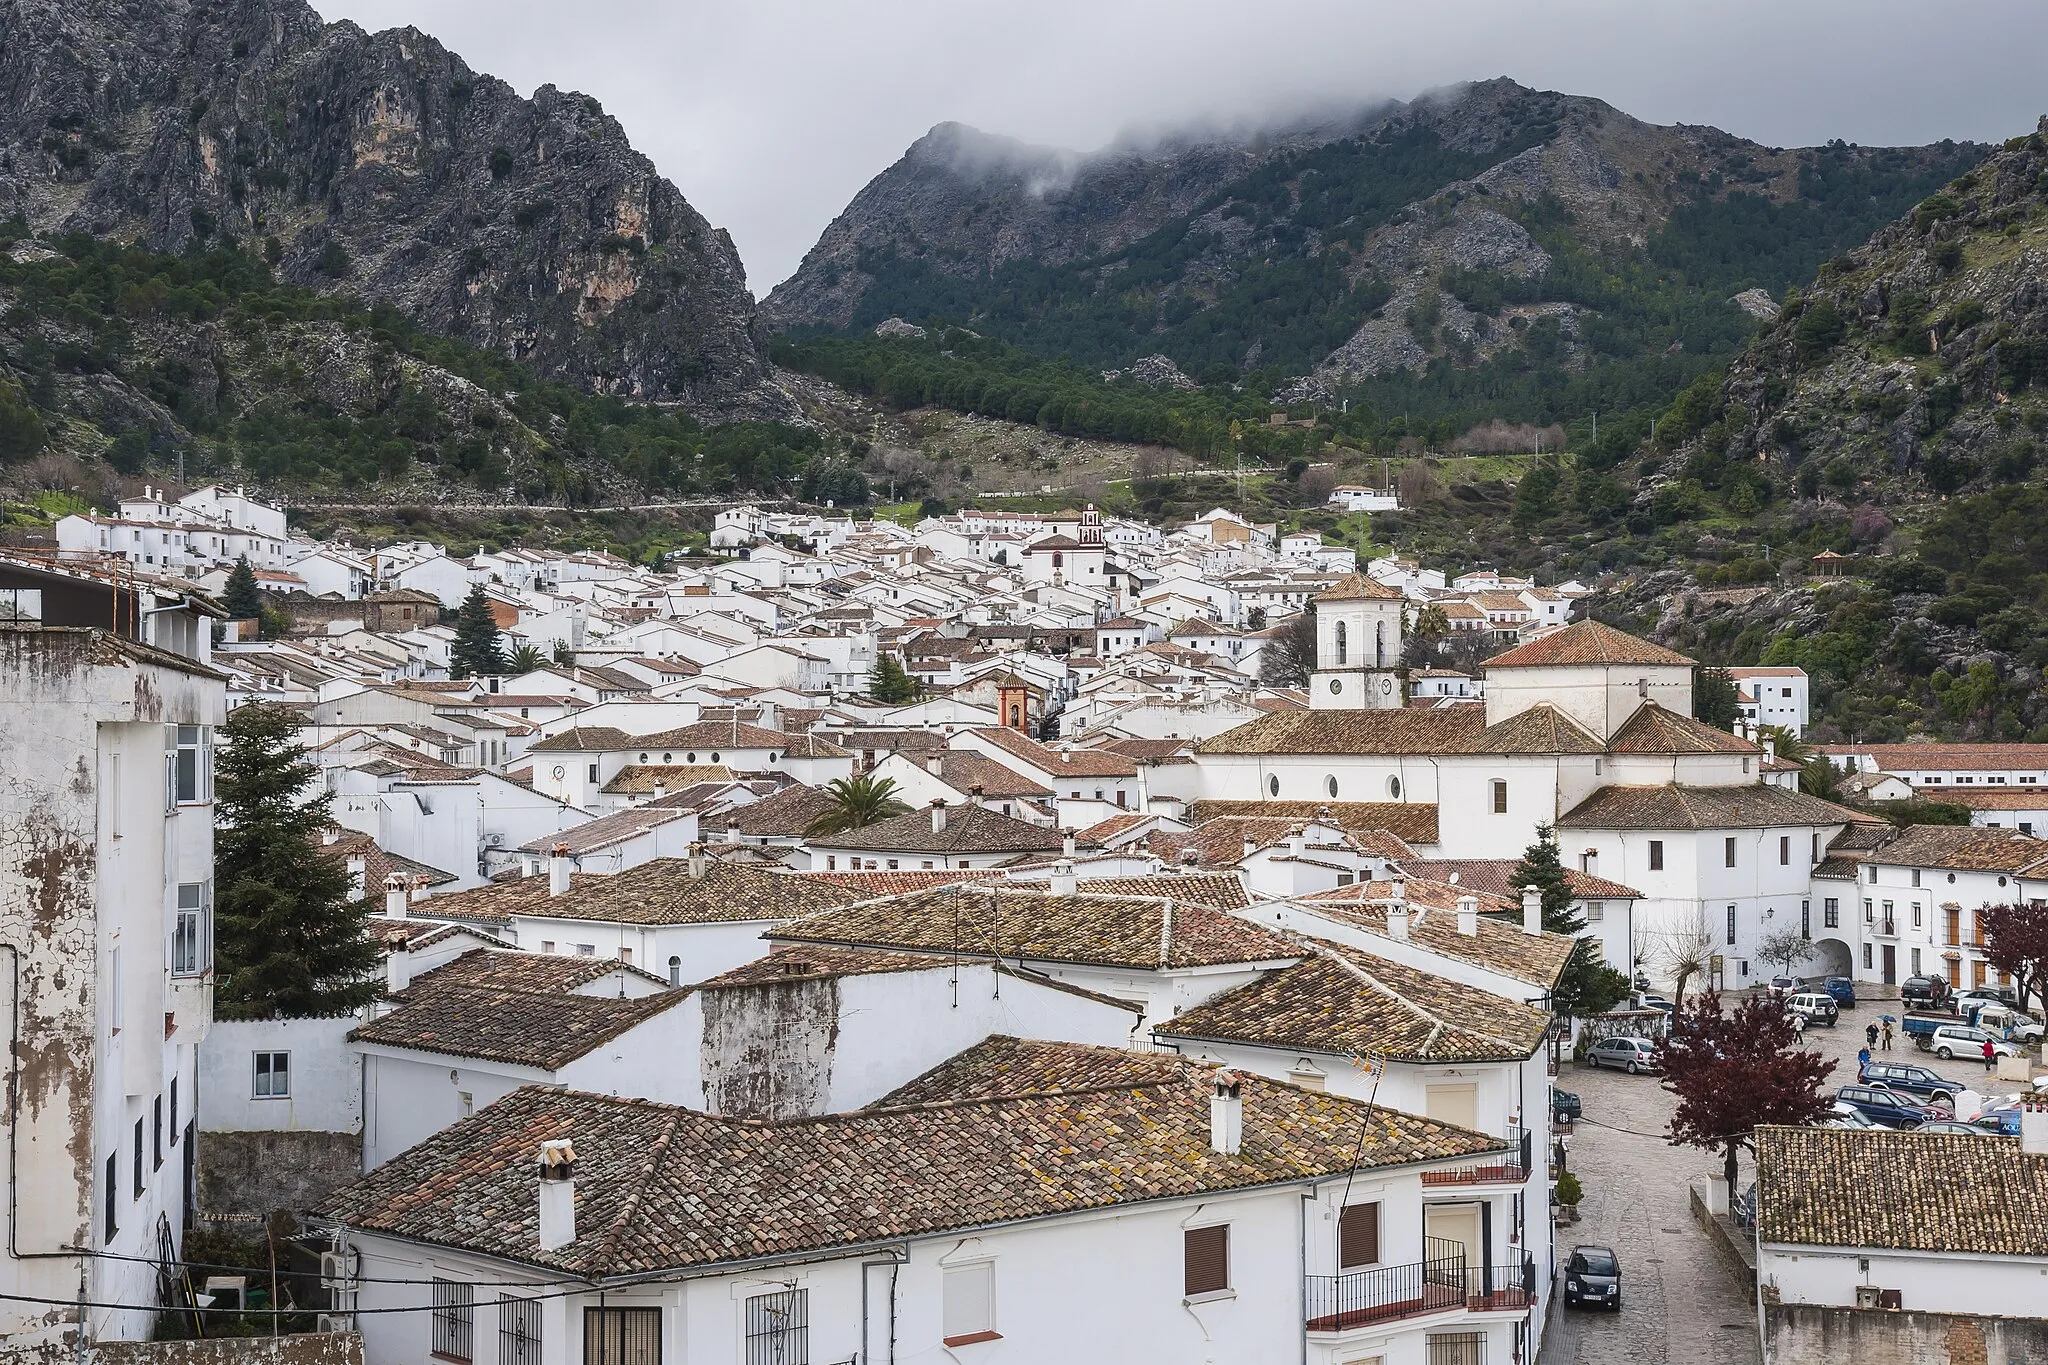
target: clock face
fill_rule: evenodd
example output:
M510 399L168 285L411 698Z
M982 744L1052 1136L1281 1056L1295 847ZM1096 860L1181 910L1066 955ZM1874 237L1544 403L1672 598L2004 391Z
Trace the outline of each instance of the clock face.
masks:
M1394 680L1390 677L1383 677L1381 681L1381 689L1384 695L1392 695L1394 688Z
M1342 680L1338 678L1331 678L1329 684L1329 689L1332 694L1339 694L1342 690Z
M566 770L564 766L558 764L553 767L552 772L552 776L557 780L562 779L565 775Z

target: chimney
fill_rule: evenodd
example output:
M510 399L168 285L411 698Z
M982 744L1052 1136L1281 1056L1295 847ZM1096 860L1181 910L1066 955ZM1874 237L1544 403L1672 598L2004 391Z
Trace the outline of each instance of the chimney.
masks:
M575 1154L570 1139L544 1141L540 1150L537 1169L539 1192L539 1244L542 1251L558 1250L576 1241L575 1188Z
M1541 892L1537 887L1530 886L1523 888L1522 899L1522 927L1525 934L1533 936L1538 935L1542 932L1543 909Z
M1393 901L1388 904L1387 917L1389 937L1396 941L1403 942L1409 941L1410 925L1410 916L1405 902Z
M392 918L403 919L408 918L408 899L406 881L404 875L394 872L385 877L385 915Z
M1061 753L1061 759L1063 763L1071 763L1071 751L1063 750Z
M661 800L665 794L665 784L661 779L656 779L653 784L652 791L652 800L657 801Z
M366 860L361 857L353 857L346 860L345 866L349 882L348 901L355 902L364 899L366 892Z
M1215 1072L1210 1103L1210 1144L1212 1151L1224 1155L1237 1155L1241 1150L1243 1120L1241 1087L1243 1080L1232 1070L1222 1069Z
M705 874L707 864L705 844L701 841L693 841L689 846L688 872L692 881L701 881Z
M938 754L933 754L926 757L925 766L928 773L935 776L941 774L942 760Z
M1070 828L1065 828L1061 830L1062 838L1062 857L1069 859L1073 858L1076 853L1076 831Z
M984 789L980 784L974 784L969 787L969 805L978 808L983 805Z
M409 940L400 940L389 945L385 959L387 994L395 994L408 987L413 973L410 952Z
M1075 895L1077 890L1077 879L1073 863L1066 858L1062 858L1055 863L1050 880L1050 890L1052 895L1060 897L1069 897Z
M428 880L424 874L414 875L412 880L411 899L414 904L427 900L431 895Z
M1242 841L1241 859L1248 859L1259 851L1260 846L1257 840L1249 834L1246 834Z
M339 827L329 826L323 830L322 839L323 846L331 846L338 842L340 834Z
M1192 871L1198 865L1200 857L1199 850L1194 847L1184 847L1181 853L1181 865L1184 870Z
M1468 894L1458 898L1456 903L1457 929L1460 936L1477 937L1478 902L1476 897Z
M550 885L549 897L559 897L569 892L571 883L571 859L567 845L558 843L551 849L549 869Z
M2048 1158L2048 1095L2035 1094L2022 1097L2020 1112L2020 1149L2023 1156Z
M930 804L931 829L933 834L939 834L944 832L947 826L947 803L941 798L934 798Z
M1776 757L1776 741L1774 736L1767 736L1763 742L1765 764L1768 765L1774 762Z

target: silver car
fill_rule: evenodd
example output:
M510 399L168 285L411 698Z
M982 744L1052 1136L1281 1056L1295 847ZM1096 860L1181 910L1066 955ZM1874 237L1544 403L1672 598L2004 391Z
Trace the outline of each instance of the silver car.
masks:
M1592 1045L1587 1051L1587 1062L1594 1067L1613 1067L1635 1074L1660 1070L1660 1063L1655 1046L1651 1041L1638 1037L1611 1037Z

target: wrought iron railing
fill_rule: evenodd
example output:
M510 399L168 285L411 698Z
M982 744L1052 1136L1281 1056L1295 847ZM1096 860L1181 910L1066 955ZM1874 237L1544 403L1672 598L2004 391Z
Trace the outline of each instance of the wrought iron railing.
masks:
M1470 1165L1444 1170L1426 1171L1421 1175L1424 1186L1455 1184L1493 1183L1521 1183L1527 1180L1532 1167L1533 1133L1518 1126L1510 1126L1507 1133L1509 1151L1485 1157Z
M1343 1331L1370 1324L1463 1309L1469 1296L1467 1258L1461 1242L1425 1237L1425 1259L1414 1263L1356 1269L1334 1275L1305 1277L1306 1326L1312 1331Z

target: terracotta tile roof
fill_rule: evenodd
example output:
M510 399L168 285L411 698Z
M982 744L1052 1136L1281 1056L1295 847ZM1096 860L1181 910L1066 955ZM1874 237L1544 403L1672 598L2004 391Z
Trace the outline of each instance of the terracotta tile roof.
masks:
M380 906L386 878L390 873L399 873L410 883L419 878L428 886L442 885L458 880L453 874L384 850L369 835L343 829L333 843L324 843L318 846L323 855L344 863L359 858L364 861L364 900Z
M1401 869L1411 878L1422 878L1438 882L1449 882L1456 873L1456 884L1519 902L1519 893L1512 881L1520 866L1519 859L1501 859L1423 860L1402 860ZM1582 898L1639 899L1641 891L1571 868L1565 868L1567 880L1574 895Z
M514 914L602 922L661 924L743 922L802 918L857 898L844 890L780 872L727 864L716 858L707 858L703 879L690 878L688 858L656 859L614 875L572 874L570 891L559 897L550 897L548 876L522 878L431 900L425 907L438 914L445 908L458 912L476 904L493 918L502 919Z
M773 1125L651 1103L536 1087L523 1088L329 1197L321 1214L350 1226L598 1278L755 1260L946 1233L956 1229L1322 1178L1353 1170L1463 1159L1503 1148L1499 1140L1356 1101L1251 1076L1243 1077L1243 1144L1238 1156L1217 1155L1208 1144L1212 1068L1180 1062L1177 1070L1149 1083L1079 1087L981 1099L950 1098ZM578 1240L556 1251L540 1251L531 1165L542 1141L572 1136L578 1156Z
M821 789L798 784L786 787L759 801L732 809L723 816L723 827L727 832L752 837L800 837L818 817L833 807L832 798Z
M1144 814L1128 813L1110 817L1077 832L1076 837L1077 845L1087 847L1105 847L1108 842L1156 817Z
M701 782L722 782L734 780L734 773L725 765L691 765L627 764L601 790L608 794L651 794L658 784L668 793Z
M1308 818L1261 814L1226 815L1210 819L1186 831L1158 831L1146 837L1145 844L1170 865L1183 865L1185 850L1196 850L1199 867L1227 867L1237 865L1245 855L1244 844L1248 838L1257 850L1284 842L1311 822Z
M1852 755L1866 755L1875 759L1879 767L1887 771L1927 769L1970 770L2048 770L2048 744L2006 743L2000 744L1929 743L1925 744L1828 745L1815 746L1818 751L1837 758Z
M367 928L371 936L387 952L400 947L415 949L425 948L449 936L464 933L490 941L499 941L487 929L463 924L444 923L408 918L379 916L370 916Z
M871 1107L880 1108L1063 1092L1113 1086L1142 1086L1176 1082L1183 1074L1188 1061L1169 1052L1141 1052L994 1035L883 1096Z
M691 812L672 808L643 805L624 808L572 828L541 837L521 846L518 851L533 854L550 854L558 847L565 848L571 856L576 856L610 847L686 817Z
M816 978L887 974L944 969L947 963L930 955L812 944L780 947L758 959L697 984L693 989L702 991L804 978Z
M1176 878L1127 879L1147 888L1136 895L1103 890L1104 882L1091 883L1073 896L1057 896L1048 889L981 883L848 907L775 929L770 936L779 942L816 942L937 953L999 954L1012 959L1155 970L1295 959L1302 953L1290 940L1203 903L1179 899Z
M1227 911L1245 908L1252 902L1243 882L1235 873L1184 872L1163 874L1170 879L1162 882L1159 877L1083 877L1078 882L1079 891L1088 895L1157 897L1164 895L1182 903L1200 905Z
M804 878L816 880L857 891L861 900L925 891L955 883L999 879L1004 875L996 868L937 870L815 871L796 874Z
M666 980L617 960L597 957L476 948L417 976L395 998L408 999L451 987L565 994L620 972L666 988Z
M1435 803L1270 801L1225 800L1205 799L1190 803L1187 816L1197 823L1226 815L1269 814L1323 820L1340 826L1356 836L1383 830L1410 844L1435 844L1438 840L1438 807Z
M2021 1155L2017 1137L1935 1134L1902 1131L1766 1127L1756 1130L1758 1235L1762 1242L1806 1246L1853 1247L1983 1255L2001 1258L2048 1256L2048 1157Z
M2048 810L2048 788L2011 786L1977 787L1968 788L1917 786L1913 790L1918 798L1935 802L1964 805L1974 810Z
M960 854L1047 851L1063 846L1059 831L1031 824L984 806L967 805L949 809L943 830L933 831L930 810L919 810L817 840L818 844L864 851Z
M598 726L583 727L573 726L535 741L528 748L528 752L615 752L639 747L643 740L614 727Z
M1654 787L1614 786L1600 789L1557 821L1558 828L1619 829L1706 829L1839 824L1869 819L1864 815L1802 793L1760 783L1734 787L1701 787L1670 785Z
M1460 708L1448 710L1371 710L1347 711L1290 710L1269 714L1198 743L1197 754L1416 755L1469 752L1486 725L1482 708Z
M1126 756L1095 749L1075 749L1055 750L1014 730L998 727L985 727L971 733L1040 770L1064 776L1134 776L1137 770L1135 762Z
M1185 739L1114 739L1095 747L1119 754L1137 761L1164 759L1184 755L1191 751L1193 742Z
M694 724L639 737L628 747L649 748L655 747L717 750L728 749L787 749L793 738L782 732L736 721L722 720L701 720Z
M1314 598L1314 602L1358 600L1404 600L1401 591L1385 586L1361 572L1353 572L1340 579L1328 589Z
M981 786L984 796L995 798L1047 798L1055 794L1047 787L984 755L967 751L946 751L926 757L928 761L935 758L939 765L938 779L958 791L965 792L976 786Z
M849 751L823 737L806 732L786 736L787 744L783 756L801 758L841 758L850 756Z
M1863 855L1863 862L1964 871L2016 872L2048 860L2048 842L2011 830L1998 828L1909 825L1899 830L1896 836Z
M1675 754L1708 752L1754 754L1761 752L1760 746L1697 720L1671 711L1652 701L1646 701L1612 736L1607 747L1610 752L1621 754Z
M1551 1014L1494 994L1333 944L1316 943L1316 955L1203 1003L1154 1029L1155 1035L1356 1056L1375 1051L1408 1062L1484 1062L1525 1060L1541 1045Z
M1601 752L1603 747L1597 737L1577 722L1548 703L1544 702L1484 728L1464 752L1503 754L1584 754Z
M529 1066L553 1072L681 1002L689 992L667 990L637 998L472 986L447 985L429 989L409 988L404 1005L350 1032L350 1040L454 1056Z
M1518 925L1485 917L1493 908L1482 895L1476 935L1468 937L1458 932L1454 904L1410 911L1410 940L1423 947L1546 990L1551 990L1574 950L1576 939L1555 933L1525 934ZM1373 881L1297 898L1295 904L1386 938L1386 908L1369 902L1389 896L1391 889L1387 883ZM1428 884L1412 880L1406 886L1411 907L1425 905L1432 892ZM1445 888L1453 901L1462 888Z
M1694 660L1591 619L1575 622L1541 638L1484 661L1484 669L1584 665L1693 666Z

